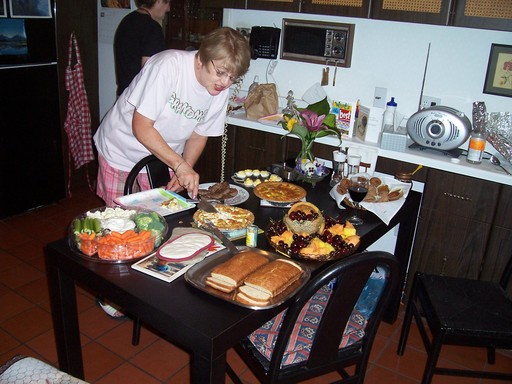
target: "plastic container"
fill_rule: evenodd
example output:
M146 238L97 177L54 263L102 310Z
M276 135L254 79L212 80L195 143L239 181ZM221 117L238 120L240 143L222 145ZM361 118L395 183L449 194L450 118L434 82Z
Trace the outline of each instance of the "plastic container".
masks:
M483 154L485 149L486 141L486 135L481 131L473 131L470 138L467 156L467 162L474 164L479 164L482 162Z
M397 107L397 103L395 101L393 96L386 106L386 109L383 116L383 127L387 125L391 125L394 129L395 116Z

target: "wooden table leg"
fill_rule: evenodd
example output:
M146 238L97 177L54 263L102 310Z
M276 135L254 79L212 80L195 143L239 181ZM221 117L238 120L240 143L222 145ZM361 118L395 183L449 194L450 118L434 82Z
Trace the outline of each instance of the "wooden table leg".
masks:
M191 383L198 384L204 384L209 383L213 384L222 383L226 381L225 377L226 373L226 354L222 354L214 360L207 359L201 356L195 355L192 356L191 365Z
M55 265L48 261L51 255L47 259L47 273L52 312L53 323L60 369L80 379L84 379L84 374L79 331L75 284L73 280L65 274Z

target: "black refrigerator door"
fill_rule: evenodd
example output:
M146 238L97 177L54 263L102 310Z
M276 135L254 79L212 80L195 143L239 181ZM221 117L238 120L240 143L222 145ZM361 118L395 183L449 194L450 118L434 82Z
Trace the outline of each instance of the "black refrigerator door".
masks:
M0 178L2 186L0 190L0 219L39 206L55 202L65 196L65 185L62 154L57 72L57 64L33 66L0 69L0 131Z

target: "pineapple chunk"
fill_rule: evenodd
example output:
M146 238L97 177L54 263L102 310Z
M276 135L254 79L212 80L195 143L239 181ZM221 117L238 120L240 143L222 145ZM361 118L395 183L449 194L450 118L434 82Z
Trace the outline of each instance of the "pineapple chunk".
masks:
M316 237L310 242L310 244L306 247L301 249L300 252L301 254L316 255L321 255L330 254L330 252L334 251L334 250L333 246L323 241Z

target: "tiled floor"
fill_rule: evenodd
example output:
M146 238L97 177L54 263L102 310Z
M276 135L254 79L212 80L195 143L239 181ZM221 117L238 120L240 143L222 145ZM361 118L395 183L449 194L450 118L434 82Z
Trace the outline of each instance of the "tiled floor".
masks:
M68 224L74 216L88 209L104 205L86 187L74 191L72 198L0 221L0 365L16 354L31 355L57 366L57 357L52 326L43 255L43 247L46 243L64 237ZM189 383L189 355L146 329L142 330L141 343L135 347L131 345L132 321L118 321L108 318L95 304L94 294L79 288L78 301L86 381L93 383L148 383ZM365 383L376 384L398 383L409 384L419 383L426 357L414 325L404 357L397 357L396 352L402 317L392 325L382 324L375 342ZM512 372L512 357L502 354L497 354L497 363L489 368L485 361L485 352L451 347L443 349L441 361L448 366L462 366L483 369L508 370ZM494 381L443 376L436 376L433 384L490 383ZM229 361L248 384L257 382L233 352L228 354ZM334 378L330 376L308 382L312 383L325 383Z

